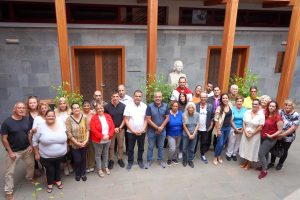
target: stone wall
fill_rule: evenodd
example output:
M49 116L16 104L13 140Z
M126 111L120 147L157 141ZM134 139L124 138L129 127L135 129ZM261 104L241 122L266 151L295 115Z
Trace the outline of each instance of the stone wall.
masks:
M59 84L61 80L60 75L59 52L57 44L56 28L0 28L0 122L10 114L12 105L18 100L23 100L29 95L36 95L43 99L51 98L54 96L54 92L50 86ZM210 45L222 45L222 31L190 30L169 30L163 29L158 31L157 73L167 74L172 71L172 67L175 60L179 59L183 61L184 65L184 71L187 75L190 88L194 89L195 85L199 84L203 85L205 80L207 49ZM146 30L112 29L79 29L73 28L69 30L69 46L89 46L112 45L125 46L125 50L126 78L126 84L129 95L137 88L139 84L145 80L147 51L146 44ZM273 97L276 97L278 83L280 78L280 74L275 74L274 71L276 60L277 52L283 50L281 43L286 40L287 32L236 31L235 45L250 45L249 69L258 74L259 82L259 88L262 94L266 93ZM291 98L299 100L300 94L300 57L298 56L291 94ZM4 40L8 38L19 38L20 44L6 44Z

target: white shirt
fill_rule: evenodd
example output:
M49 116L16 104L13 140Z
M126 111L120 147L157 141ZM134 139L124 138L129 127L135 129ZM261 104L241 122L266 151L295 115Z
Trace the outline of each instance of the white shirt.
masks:
M64 112L60 112L58 118L57 116L57 120L60 120L66 124L66 120L69 116L68 112L66 111Z
M120 97L120 102L121 102L126 105L127 105L132 102L133 102L133 99L129 96L125 94L125 96L121 99Z
M208 97L214 96L214 94L212 90L209 94L208 92Z
M129 117L129 124L130 124L133 131L143 131L145 119L146 112L147 106L145 103L141 102L140 103L138 106L133 102L130 102L125 108L124 112L124 116ZM128 128L127 131L131 133L131 132Z
M33 127L33 129L38 127L42 124L46 122L45 121L41 116L36 116L34 119L32 129Z
M180 93L176 90L173 90L172 94L170 98L172 101L177 100L175 101L179 101L179 97ZM186 94L187 98L188 103L189 102L193 100L193 98L192 94Z
M201 131L206 131L206 125L207 115L207 111L206 106L202 109L201 105L200 104L199 119L199 125L200 125L198 130Z
M101 123L102 129L102 135L104 136L108 135L109 131L109 127L105 117L103 114L103 116L99 116L99 119ZM100 143L106 143L110 141L108 140L104 140L102 139Z

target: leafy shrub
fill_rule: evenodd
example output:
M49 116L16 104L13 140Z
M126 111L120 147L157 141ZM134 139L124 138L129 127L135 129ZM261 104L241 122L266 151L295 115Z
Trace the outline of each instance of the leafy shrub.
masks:
M257 74L253 73L249 70L247 70L245 78L237 76L237 75L230 77L229 83L231 84L229 85L236 84L239 88L239 95L243 95L241 96L246 97L250 95L250 91L249 91L251 86L257 86Z

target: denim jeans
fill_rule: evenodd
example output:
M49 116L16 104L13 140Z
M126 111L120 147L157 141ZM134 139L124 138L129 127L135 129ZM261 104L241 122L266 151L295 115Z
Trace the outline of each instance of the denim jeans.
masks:
M166 132L165 130L159 134L154 133L149 131L147 134L148 138L148 144L147 157L147 161L152 161L153 159L153 152L155 145L157 145L158 151L158 155L157 160L163 160L164 156L164 143L166 136Z
M168 160L178 159L179 147L179 145L181 140L181 136L174 137L172 136L167 136L169 148Z
M197 135L194 139L190 140L188 136L184 133L182 137L183 145L183 161L192 161L194 157L194 151L197 140Z
M221 136L220 134L217 138L217 144L215 150L215 157L217 157L221 155L224 145L226 142L230 133L231 127L231 126L227 127L222 127L221 130Z

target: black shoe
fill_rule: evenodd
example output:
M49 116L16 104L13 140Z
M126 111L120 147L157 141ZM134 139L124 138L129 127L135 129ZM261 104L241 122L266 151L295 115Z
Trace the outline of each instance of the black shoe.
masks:
M269 163L267 167L267 169L273 168L274 167L274 163Z
M185 168L187 165L187 161L183 161L182 163Z
M76 176L75 179L76 181L80 181L80 176Z
M236 156L232 156L232 160L235 161L237 161L237 157Z
M85 176L83 176L81 177L83 181L87 181L87 177Z
M132 163L128 163L127 166L127 170L131 170L133 164Z
M283 165L279 163L278 163L276 167L276 170L281 170L283 167Z
M177 159L173 159L172 162L176 165L180 164L179 163Z
M125 166L125 165L122 159L120 159L119 158L118 163L121 168L124 168Z
M227 161L231 161L231 157L230 157L226 155L226 159Z
M145 167L143 161L138 161L138 164L141 169L144 169Z
M108 167L108 169L111 169L109 170L113 169L114 163L114 161L113 160L109 160Z
M170 166L171 166L172 162L171 160L167 160L167 165Z
M194 168L194 164L193 161L188 161L188 165L192 168Z

